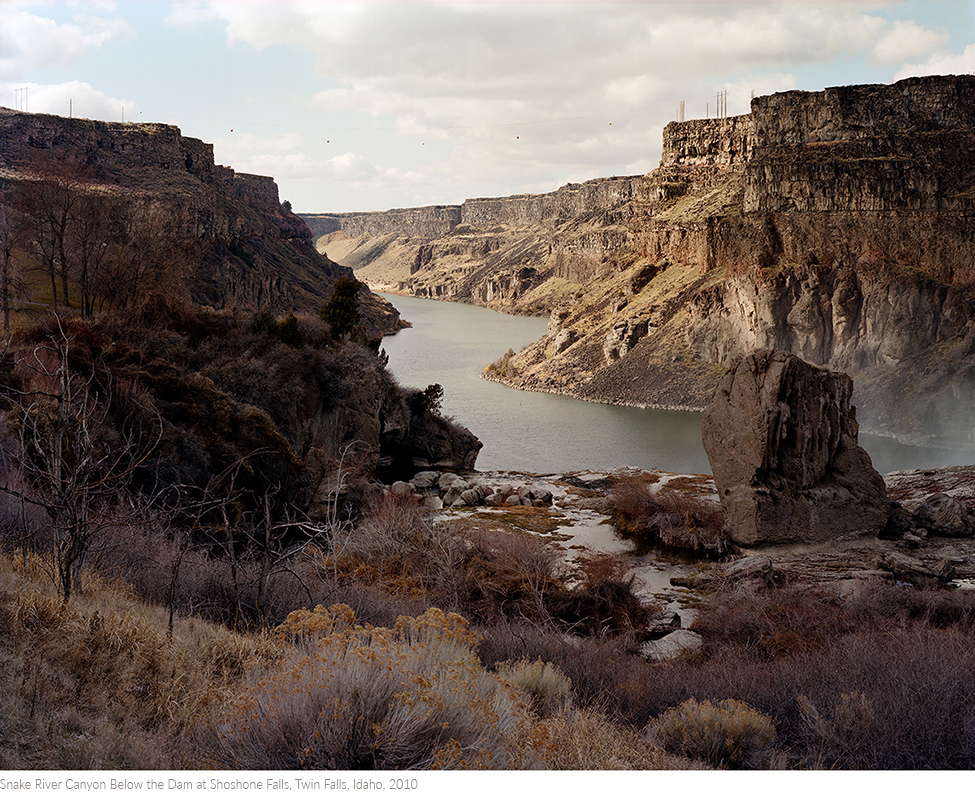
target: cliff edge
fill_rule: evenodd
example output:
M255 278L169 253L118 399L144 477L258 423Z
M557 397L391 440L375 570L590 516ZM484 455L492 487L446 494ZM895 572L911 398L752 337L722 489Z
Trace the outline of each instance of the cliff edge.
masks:
M486 376L519 387L626 405L703 408L730 360L757 348L787 350L816 365L846 371L854 377L859 418L865 429L918 441L969 442L975 437L975 248L975 75L912 78L894 84L838 87L818 92L791 91L753 99L748 116L671 123L664 129L661 165L648 175L595 180L542 195L468 201L440 223L446 230L411 228L383 227L382 215L333 215L331 231L319 234L318 245L365 279L405 293L488 304L515 313L550 313L549 335L519 353L500 357ZM316 235L323 222L306 218Z
M22 112L0 107L0 190L35 180L38 174L56 164L60 170L76 169L76 190L119 196L131 204L141 204L179 216L187 234L202 243L202 262L192 279L191 291L196 301L220 308L269 306L281 310L317 310L330 296L336 279L351 275L351 271L316 252L309 227L280 200L277 185L272 177L244 173L214 163L213 145L182 134L178 127L159 123L119 123ZM363 289L362 302L367 322L378 334L399 328L398 314L388 303Z

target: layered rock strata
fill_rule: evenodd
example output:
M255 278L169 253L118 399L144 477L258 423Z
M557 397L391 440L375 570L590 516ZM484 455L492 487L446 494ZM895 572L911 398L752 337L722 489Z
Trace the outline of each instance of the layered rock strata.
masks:
M860 422L870 431L950 444L975 441L975 200L975 75L914 78L889 85L838 87L819 92L792 91L753 99L750 114L726 119L673 122L664 128L661 165L648 175L596 180L542 195L468 201L455 211L448 231L431 239L415 228L384 227L373 217L375 235L351 235L364 226L333 230L318 243L336 260L354 267L360 277L394 292L488 304L509 312L559 315L545 339L489 368L485 376L525 389L561 393L603 402L702 409L729 362L758 347L792 351L808 362L855 374Z
M179 216L190 237L203 243L203 264L192 287L197 300L218 308L267 305L280 310L316 310L329 298L335 281L342 276L353 277L350 270L325 258L313 248L309 227L282 202L274 178L244 173L214 163L213 145L184 135L177 126L153 123L119 123L27 113L0 108L0 188L11 188L53 164L63 170L76 169L78 187L119 194L131 203L146 203ZM396 331L400 326L397 312L387 303L364 289L361 295L364 320L376 333Z

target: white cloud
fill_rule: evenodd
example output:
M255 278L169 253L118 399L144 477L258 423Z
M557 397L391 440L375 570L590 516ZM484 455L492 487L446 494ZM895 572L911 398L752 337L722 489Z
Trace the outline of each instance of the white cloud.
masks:
M263 48L279 43L314 55L317 72L330 84L308 101L331 113L354 111L396 119L402 129L465 127L615 113L630 107L661 104L674 105L703 79L711 85L731 74L792 70L803 64L825 63L860 52L880 64L900 63L944 42L945 37L913 22L890 22L858 11L870 4L673 4L535 5L329 4L283 2L271 5L248 3L212 3L208 12L223 20L229 40Z
M23 10L2 17L4 46L8 51L7 58L30 67L73 64L90 49L99 47L114 37L131 33L131 29L123 19L97 17L87 14L78 15L74 24L60 24L53 20Z
M65 83L46 85L31 83L0 83L0 95L4 105L33 113L43 113L92 119L122 121L124 112L125 121L138 121L139 109L134 101L110 97L85 82L70 81ZM19 89L26 89L26 92L15 94ZM8 98L15 99L16 106Z
M895 80L911 77L930 75L971 74L975 73L975 42L967 47L961 55L947 54L933 55L928 61L922 63L905 65L896 73Z
M305 190L337 184L375 190L374 208L390 207L429 190L422 202L453 202L452 192L548 190L580 176L641 173L657 164L661 129L685 100L687 119L713 112L716 91L728 90L728 113L746 113L751 94L821 86L799 86L797 77L845 63L881 68L913 61L926 65L904 68L959 71L958 57L934 59L947 43L947 34L898 13L898 4L871 1L831 2L605 3L585 5L560 2L538 3L312 2L308 0L233 2L182 2L166 21L185 26L221 26L228 46L266 51L275 46L313 60L318 85L296 100L307 124L302 140L268 139L228 142L220 157L237 168L301 182ZM326 159L325 140L344 154ZM308 141L312 128L321 133L321 147Z
M903 64L911 59L941 51L948 43L950 36L946 33L940 33L926 29L909 20L897 20L890 29L872 48L871 57L874 63L885 66L894 66Z

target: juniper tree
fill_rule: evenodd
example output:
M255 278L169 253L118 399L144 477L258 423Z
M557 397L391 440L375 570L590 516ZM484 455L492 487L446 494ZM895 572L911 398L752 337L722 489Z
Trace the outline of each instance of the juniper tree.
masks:
M320 318L330 326L334 338L338 339L347 338L360 322L359 299L360 284L356 280L343 276L336 281L331 298L320 310Z

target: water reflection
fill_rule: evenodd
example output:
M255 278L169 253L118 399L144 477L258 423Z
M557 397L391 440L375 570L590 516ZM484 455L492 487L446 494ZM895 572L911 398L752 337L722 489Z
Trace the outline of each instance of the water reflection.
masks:
M517 351L545 334L548 319L507 316L483 307L390 295L386 296L414 326L384 340L391 373L404 385L422 388L434 382L444 386L443 412L474 432L485 443L476 465L481 470L511 470L540 473L589 469L610 470L622 465L675 472L710 473L709 463L701 441L700 413L641 409L586 402L551 394L523 392L479 379L481 370L511 348ZM975 451L958 452L905 445L886 438L861 434L860 440L880 472L961 464L975 464Z

